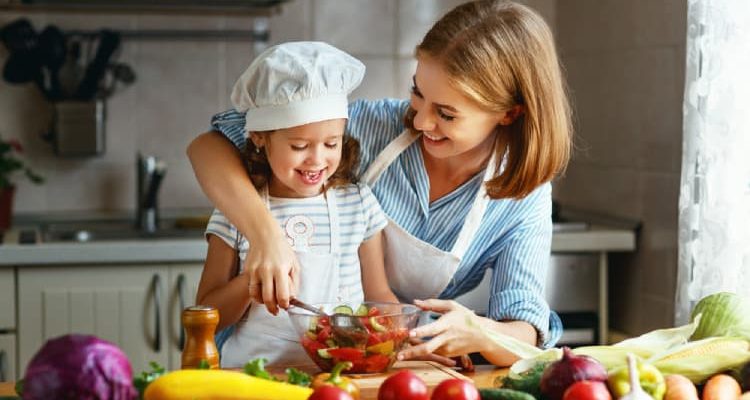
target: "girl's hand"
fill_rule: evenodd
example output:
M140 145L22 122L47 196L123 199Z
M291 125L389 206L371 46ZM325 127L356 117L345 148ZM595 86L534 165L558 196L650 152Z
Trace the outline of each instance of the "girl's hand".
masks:
M436 355L444 357L454 357L484 350L483 346L486 341L481 338L483 334L477 328L480 317L458 303L450 300L429 299L431 300L415 300L415 304L424 310L432 311L444 314L434 322L413 329L410 333L411 338L430 338L420 344L408 347L400 352L397 356L399 360L412 359L420 359L428 355ZM473 320L476 326L471 326L466 319Z
M289 306L289 300L296 295L299 282L299 265L295 253L287 241L282 239L276 239L276 235L267 235L268 239L250 246L244 269L249 275L249 293L254 302L264 303L270 313L274 315L278 314L278 306L286 310Z

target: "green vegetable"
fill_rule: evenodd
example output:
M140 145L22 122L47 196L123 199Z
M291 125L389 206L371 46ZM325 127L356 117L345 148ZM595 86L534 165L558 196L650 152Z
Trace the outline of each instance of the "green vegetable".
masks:
M503 388L510 389L527 393L531 395L535 398L541 398L540 381L545 368L550 363L546 362L538 362L529 369L517 375L507 375L498 382Z
M281 381L273 376L267 371L265 369L265 364L268 360L264 358L258 358L246 363L243 369L246 374L256 377L273 381Z
M354 313L355 316L368 316L369 312L367 305L361 303Z
M535 400L535 397L528 393L521 391L511 389L503 388L480 388L479 391L481 400Z
M725 336L732 337L739 337L750 339L750 299L741 296L734 293L724 292L719 292L705 297L700 300L693 309L691 315L691 320L695 319L698 315L702 315L700 321L696 330L691 337L691 340L697 340L709 337Z
M338 305L333 309L333 313L351 315L355 314L351 307L347 305Z
M244 372L249 375L263 379L280 382L283 380L277 378L265 370L265 364L267 360L263 358L257 358L244 365ZM287 378L286 382L298 386L309 387L312 380L311 376L306 373L295 368L287 368L285 371Z
M197 369L210 369L210 365L206 359L201 359L200 361Z
M287 376L287 382L291 384L306 387L310 387L312 379L310 375L306 373L295 368L286 368L285 372Z
M133 379L133 383L139 394L139 398L143 398L144 393L147 386L159 377L165 374L166 372L165 368L153 361L149 363L152 371L144 371Z

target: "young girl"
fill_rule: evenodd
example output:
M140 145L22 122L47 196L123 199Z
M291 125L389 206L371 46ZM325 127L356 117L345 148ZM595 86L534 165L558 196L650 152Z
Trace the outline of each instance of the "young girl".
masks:
M503 0L481 0L459 5L436 22L415 50L417 63L410 100L357 101L351 104L347 132L361 142L363 180L368 183L391 221L384 232L387 278L394 292L404 300L414 299L420 307L444 314L436 321L412 330L414 338L426 338L424 343L404 349L399 356L406 359L432 354L450 357L479 351L491 363L503 366L513 363L517 358L485 338L480 331L466 324L467 317L489 330L505 333L538 346L553 346L562 334L562 323L545 301L544 292L552 237L550 181L566 167L571 145L571 117L563 80L552 34L542 17L525 6ZM229 111L213 118L216 132L204 134L190 144L188 154L204 191L244 232L260 244L250 253L247 265L263 289L253 292L273 308L288 305L288 282L295 277L295 257L286 244L276 239L281 235L264 214L254 188L238 179L243 173L235 145L243 147L242 116ZM489 268L493 274L486 316L478 316L452 300L477 286Z
M245 131L249 133L246 151L250 179L285 235L283 239L295 250L301 266L296 297L308 303L351 301L398 301L387 285L384 271L381 232L388 222L368 186L353 184L358 155L358 143L344 134L347 112L347 95L361 83L365 68L361 62L332 46L318 42L294 42L272 47L259 55L242 75L233 89L232 100L235 109L246 116ZM237 324L221 350L221 367L240 367L252 358L265 357L269 363L292 365L309 362L285 311L272 315L263 304L251 301L249 286L255 284L242 266L249 248L254 246L216 209L209 222L206 233L209 242L208 253L197 296L198 303L216 307L220 313L219 329Z

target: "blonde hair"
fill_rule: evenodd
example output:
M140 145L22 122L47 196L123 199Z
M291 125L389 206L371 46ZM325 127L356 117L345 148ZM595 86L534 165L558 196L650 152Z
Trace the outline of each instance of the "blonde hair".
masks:
M358 181L356 173L359 165L359 144L357 140L350 136L344 134L341 148L342 154L338 169L333 173L324 186L324 190L352 183L356 183ZM256 189L261 189L268 183L272 175L272 170L264 149L256 147L252 140L248 138L244 149L246 169L253 184ZM271 134L275 131L256 132L261 135L266 135Z
M518 105L522 106L522 113L511 125L498 127L495 148L498 158L506 157L505 169L486 184L489 198L523 198L541 184L550 180L564 171L570 156L572 131L571 111L552 34L544 20L532 10L519 4L496 0L471 2L458 6L440 19L430 30L416 49L416 57L425 56L440 63L449 77L451 85L474 101L483 109L503 115ZM410 109L405 119L407 127L413 130L414 110Z

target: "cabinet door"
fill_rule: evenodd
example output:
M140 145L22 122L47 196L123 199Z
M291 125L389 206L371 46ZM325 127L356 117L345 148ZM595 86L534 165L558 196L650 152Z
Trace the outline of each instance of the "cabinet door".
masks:
M0 331L5 330L15 330L15 290L14 269L11 267L4 267L0 266Z
M168 312L169 320L168 325L170 353L169 369L179 369L181 366L181 352L184 345L185 333L181 323L181 313L184 308L195 304L197 290L203 268L203 264L185 265L174 264L170 266L169 273L169 290L170 294L168 304Z
M14 381L18 379L16 375L16 339L14 334L0 334L0 382L7 381Z
M18 329L19 367L23 371L30 359L48 339L69 333L93 334L118 345L127 355L135 372L146 369L150 360L166 366L169 359L166 330L166 311L168 267L163 266L141 265L129 266L91 265L85 266L24 267L18 269L19 323Z

